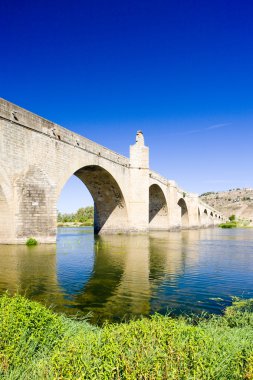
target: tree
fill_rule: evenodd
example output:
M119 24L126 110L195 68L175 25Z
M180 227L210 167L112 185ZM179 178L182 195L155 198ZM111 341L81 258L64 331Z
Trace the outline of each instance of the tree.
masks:
M91 206L90 206L83 208L79 208L76 213L67 213L61 214L59 211L58 214L58 219L57 217L58 222L63 223L69 222L73 222L88 223L88 225L92 225L93 224L94 216L94 208Z
M235 221L236 217L234 214L230 216L229 219L231 222Z

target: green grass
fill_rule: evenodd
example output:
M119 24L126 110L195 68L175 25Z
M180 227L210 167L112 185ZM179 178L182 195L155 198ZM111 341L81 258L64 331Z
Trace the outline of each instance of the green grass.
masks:
M253 300L243 301L236 299L233 305L226 309L224 316L213 316L209 318L190 319L184 318L175 319L158 315L152 317L120 324L106 324L101 328L91 326L85 321L75 321L54 313L38 303L30 301L18 295L12 298L4 294L0 299L0 378L13 380L46 379L85 379L104 380L121 379L134 380L138 379L213 380L253 379Z

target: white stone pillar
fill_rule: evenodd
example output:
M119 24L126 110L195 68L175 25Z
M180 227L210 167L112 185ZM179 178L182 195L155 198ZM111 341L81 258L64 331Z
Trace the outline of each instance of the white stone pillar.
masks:
M136 137L136 143L130 146L130 164L129 187L129 223L131 231L148 231L149 225L149 148L145 146L144 141L143 133L140 131L138 131Z

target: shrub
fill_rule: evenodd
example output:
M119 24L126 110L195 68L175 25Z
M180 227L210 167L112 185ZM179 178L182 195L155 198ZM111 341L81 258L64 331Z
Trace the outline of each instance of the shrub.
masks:
M228 221L227 223L223 223L218 226L221 228L236 228L237 226L237 224L235 223L230 222L230 224Z
M34 238L29 238L28 240L27 238L26 245L29 246L34 246L38 244L38 241Z
M210 191L212 192L206 192L201 194L200 197L202 197L212 195L217 193Z
M80 226L93 226L94 225L93 220L86 220L86 221L80 224Z

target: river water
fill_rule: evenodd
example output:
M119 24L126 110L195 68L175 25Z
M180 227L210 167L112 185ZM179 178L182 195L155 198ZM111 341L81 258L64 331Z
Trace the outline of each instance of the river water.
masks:
M231 295L246 298L253 297L253 229L240 229L224 230L219 228L176 232L155 232L148 235L121 235L94 237L92 228L58 228L57 245L41 245L34 247L0 245L0 293L7 291L12 294L17 292L51 307L56 311L69 315L88 316L90 322L100 324L105 320L120 321L157 312L164 314L169 313L176 314L209 312L210 313L221 313L225 306L231 304Z

